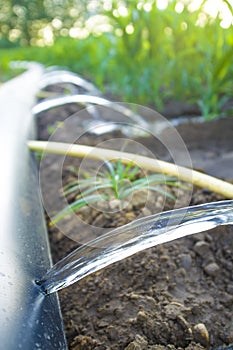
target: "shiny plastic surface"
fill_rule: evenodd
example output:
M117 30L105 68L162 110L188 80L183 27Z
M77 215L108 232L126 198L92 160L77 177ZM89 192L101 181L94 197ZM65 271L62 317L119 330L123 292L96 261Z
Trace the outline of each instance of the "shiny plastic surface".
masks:
M1 121L0 136L1 140L0 155L1 162L0 181L0 215L1 219L0 230L0 338L1 349L7 350L67 349L58 300L56 294L46 298L40 293L34 281L46 272L51 265L50 256L45 225L38 184L38 174L37 163L34 157L28 150L26 142L29 137L35 137L31 109L43 70L42 66L35 64L31 64L27 72L3 85L0 90L0 109Z

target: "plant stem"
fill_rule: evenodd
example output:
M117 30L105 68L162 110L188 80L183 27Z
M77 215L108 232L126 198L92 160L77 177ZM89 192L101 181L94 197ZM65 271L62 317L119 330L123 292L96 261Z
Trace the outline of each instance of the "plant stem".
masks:
M121 159L122 163L126 164L134 162L139 167L143 168L143 169L174 176L181 180L191 183L199 187L205 188L211 191L222 195L226 198L233 199L233 185L227 182L206 174L201 173L192 169L187 168L163 161L131 153L82 145L62 143L42 141L29 141L28 146L30 150L63 155L75 157L86 157L91 159L104 160L108 160Z

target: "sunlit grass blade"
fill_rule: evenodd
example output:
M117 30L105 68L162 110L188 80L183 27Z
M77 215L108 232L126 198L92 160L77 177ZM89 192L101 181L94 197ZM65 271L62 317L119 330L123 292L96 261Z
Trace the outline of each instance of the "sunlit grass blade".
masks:
M65 191L70 188L76 185L77 185L78 181L79 180L75 180L71 181L64 185L63 190Z
M111 177L114 178L116 173L113 165L111 162L105 160L104 163L108 170Z
M162 189L162 188L155 186L149 186L148 189L152 191L157 192L164 195L169 198L173 200L176 200L176 197L169 192L165 190Z
M130 163L125 167L123 177L126 177L127 176L130 180L135 178L135 177L138 173L140 169L138 168L140 167L135 166L134 167L132 163Z
M91 196L83 197L70 204L70 205L65 208L52 218L51 217L51 221L49 225L52 226L61 220L66 216L87 205L91 203L97 202L101 200L106 200L106 196L102 195L95 195Z
M108 161L105 161L105 165L106 165L109 171L110 176L109 176L112 186L115 196L117 199L119 198L118 189L119 176L113 164Z
M164 195L167 197L171 198L171 199L175 200L175 196L174 196L169 192L165 190L158 186L149 186L151 185L145 186L134 186L134 183L131 187L123 189L122 188L120 192L121 194L120 198L125 199L132 194L137 192L143 189L154 191L155 191Z
M79 188L79 184L75 184L77 185L71 187L66 190L64 188L64 194L67 195L68 195L79 190L80 186Z
M122 163L121 159L118 159L116 163L116 166L115 173L117 173L119 180L123 179L124 177L124 167Z
M65 195L67 195L71 193L75 192L79 190L81 191L83 189L87 188L91 186L98 186L100 184L104 184L104 180L103 182L97 181L91 181L93 180L82 182L82 179L80 182L76 182L76 185L69 188L65 191L64 190ZM106 184L107 186L107 183Z
M169 181L171 183L172 183L178 180L174 177L167 177L163 175L159 174L154 174L156 175L149 175L145 177L141 178L138 179L134 181L135 186L136 185L140 185L145 186L148 184L156 183L159 184L165 184Z
M108 184L100 184L97 186L95 186L86 190L81 192L80 195L77 196L77 198L83 197L99 190L105 190L110 188L111 190L112 186L109 182Z

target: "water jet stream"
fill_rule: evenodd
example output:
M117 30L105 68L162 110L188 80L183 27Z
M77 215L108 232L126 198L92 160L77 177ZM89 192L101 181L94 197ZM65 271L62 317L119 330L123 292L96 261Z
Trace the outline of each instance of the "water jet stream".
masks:
M38 283L42 292L47 295L55 292L72 284L94 272L143 250L165 242L169 242L176 239L211 229L218 226L223 225L233 224L233 200L226 200L173 210L138 219L130 223L115 229L100 237L91 241L87 244L79 247L57 263L49 270Z

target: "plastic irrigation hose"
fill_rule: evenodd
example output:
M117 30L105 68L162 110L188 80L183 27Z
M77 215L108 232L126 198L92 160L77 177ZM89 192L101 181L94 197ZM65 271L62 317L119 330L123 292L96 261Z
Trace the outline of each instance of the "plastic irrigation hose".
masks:
M29 137L35 137L32 114L31 109L39 81L43 73L43 67L36 64L31 64L27 72L0 87L0 109L1 121L0 136L1 140L0 157L1 161L0 184L1 195L0 200L1 215L0 244L0 345L1 349L10 350L36 350L43 349L49 350L53 349L60 350L67 349L59 305L56 293L47 299L40 292L34 281L45 273L51 267L51 262L42 206L40 201L37 166L34 155L28 149L26 143Z

